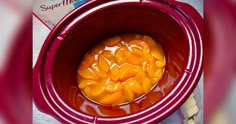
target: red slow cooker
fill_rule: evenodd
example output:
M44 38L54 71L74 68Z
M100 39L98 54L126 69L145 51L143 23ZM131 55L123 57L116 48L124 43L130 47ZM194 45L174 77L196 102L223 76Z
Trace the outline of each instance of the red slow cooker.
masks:
M196 10L187 4L169 0L162 1L152 0L118 0L114 1L110 0L95 0L88 2L69 13L56 25L45 40L33 72L33 91L34 101L38 109L54 117L63 123L150 123L159 122L172 113L182 105L195 88L198 82L202 72L202 67L203 49L202 44L203 20ZM166 67L163 78L159 83L152 91L141 98L127 104L116 106L107 106L95 103L84 97L77 85L76 79L77 69L81 60L86 52L104 38L114 35L127 32L138 33L148 35L155 39L162 47L165 53L166 61ZM161 97L161 100L157 100L157 97Z

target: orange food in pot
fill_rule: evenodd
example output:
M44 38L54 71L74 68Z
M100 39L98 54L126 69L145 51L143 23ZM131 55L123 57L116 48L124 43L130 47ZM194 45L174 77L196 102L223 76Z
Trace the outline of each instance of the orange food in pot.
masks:
M135 34L125 34L112 37L107 39L97 46L96 46L85 55L78 69L77 82L79 87L86 97L92 100L101 104L112 105L116 105L121 104L127 102L131 102L137 98L145 94L149 93L154 86L161 80L166 63L164 53L159 44L158 44L150 37L145 35Z

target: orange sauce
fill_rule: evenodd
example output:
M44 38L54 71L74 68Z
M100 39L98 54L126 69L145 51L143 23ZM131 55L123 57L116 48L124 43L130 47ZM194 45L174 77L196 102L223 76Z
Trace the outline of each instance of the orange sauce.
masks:
M86 53L78 69L77 80L78 86L84 95L91 100L98 103L108 105L119 105L124 103L131 102L141 96L149 93L156 84L162 79L165 66L166 65L164 53L160 45L155 42L151 37L145 35L135 34L123 34L109 38L102 42ZM130 106L131 111L135 112L139 110L138 106L134 103ZM152 100L148 102L144 100L141 107L142 108L151 104ZM89 107L85 108L91 113L95 114L94 110ZM106 115L109 111L104 108L102 112ZM154 94L155 96L160 97L163 95L161 94Z

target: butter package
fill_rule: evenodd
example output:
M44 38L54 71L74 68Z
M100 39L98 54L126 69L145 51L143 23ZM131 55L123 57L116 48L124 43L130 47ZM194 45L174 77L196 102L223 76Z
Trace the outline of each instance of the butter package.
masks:
M55 26L57 22L72 10L77 7L88 1L89 0L35 0L33 4L33 12L36 17L42 21L47 27L51 29Z

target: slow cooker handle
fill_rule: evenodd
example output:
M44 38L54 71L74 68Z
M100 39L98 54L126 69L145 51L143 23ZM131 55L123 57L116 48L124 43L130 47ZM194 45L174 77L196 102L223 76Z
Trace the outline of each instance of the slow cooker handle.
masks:
M49 106L46 100L45 101L45 96L43 95L42 88L40 84L40 78L39 80L40 76L38 75L40 71L39 64L39 63L38 61L35 65L34 69L33 70L33 83L34 81L33 88L33 99L34 103L39 110L45 113L52 115L54 115L52 110Z

